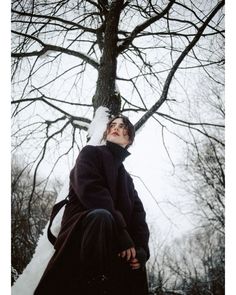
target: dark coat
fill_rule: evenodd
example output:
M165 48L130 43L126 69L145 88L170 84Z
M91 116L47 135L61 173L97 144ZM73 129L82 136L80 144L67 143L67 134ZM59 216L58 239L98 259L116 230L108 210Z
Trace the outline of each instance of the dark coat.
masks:
M75 291L78 284L79 273L83 272L78 261L76 253L78 253L80 245L81 229L81 224L84 216L90 211L94 209L101 208L108 210L113 216L121 237L117 250L121 251L135 245L136 249L141 249L141 253L145 253L148 260L149 252L148 246L149 232L145 219L145 212L141 201L134 187L132 179L122 164L123 159L130 153L121 148L125 152L121 154L118 146L118 153L116 145L109 143L111 146L87 146L82 149L70 174L69 202L66 206L62 220L61 229L55 244L55 253L50 261L38 286L34 294L36 295L41 294L67 294L71 295L80 293ZM138 287L136 291L129 291L126 295L139 294L141 295L146 294L145 289L147 285L145 268L137 271L127 270L127 274L129 283L133 280L133 284Z

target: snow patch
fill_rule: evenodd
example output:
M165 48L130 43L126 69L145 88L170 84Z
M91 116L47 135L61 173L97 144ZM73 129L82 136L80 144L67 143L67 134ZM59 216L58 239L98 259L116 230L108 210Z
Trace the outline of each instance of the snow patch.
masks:
M19 277L13 286L11 294L14 295L33 295L33 293L38 284L39 281L47 265L49 260L52 256L54 252L54 248L50 243L47 238L47 231L48 223L43 233L40 238L34 255L31 261L27 266L23 272Z
M81 121L82 120L75 120L77 119L73 120L72 122L74 125L78 125L80 127L84 127L88 129L89 127L89 123Z
M96 112L94 118L89 126L88 135L90 139L87 144L90 145L101 145L101 141L103 136L103 134L106 129L107 121L108 123L109 110L108 108L101 106L96 110Z
M27 266L23 272L16 281L12 287L11 292L12 295L33 295L34 291L38 284L49 261L54 253L54 247L49 241L47 237L47 230L49 223L48 222L42 234L39 239L35 252L30 262ZM64 207L57 215L54 220L51 228L54 235L57 236L60 230L62 216L64 211ZM59 194L56 202L60 201L66 197L68 193L69 183L69 175L65 181L62 189Z

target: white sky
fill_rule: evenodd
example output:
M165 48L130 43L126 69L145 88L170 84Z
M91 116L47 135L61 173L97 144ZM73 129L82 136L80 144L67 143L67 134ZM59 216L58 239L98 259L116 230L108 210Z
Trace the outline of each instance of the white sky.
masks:
M163 146L160 129L155 121L151 119L141 131L137 135L133 147L130 148L131 155L125 162L125 166L130 173L141 178L141 180L138 178L133 176L136 188L142 200L147 211L147 221L164 234L165 236L168 231L169 238L180 236L184 231L189 229L191 225L189 222L181 213L167 202L170 201L174 203L184 202L184 195L177 192L176 181L172 165ZM183 153L181 146L174 136L172 136L165 134L165 139L168 145L168 151L172 159L175 163L181 160L180 158ZM154 197L158 204L153 199Z

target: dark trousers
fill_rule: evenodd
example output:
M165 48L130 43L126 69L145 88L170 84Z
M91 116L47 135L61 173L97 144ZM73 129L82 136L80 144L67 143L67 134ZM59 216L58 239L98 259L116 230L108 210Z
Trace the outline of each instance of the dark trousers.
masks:
M118 257L118 249L117 245L118 241L118 237L116 225L113 217L110 212L104 209L95 209L86 216L83 221L82 232L82 236L80 244L80 260L84 275L88 278L84 280L88 287L86 294L93 295L97 294L124 295L143 295L147 294L147 290L146 273L140 269L138 270L132 270L126 260Z
M73 238L70 242L70 246L67 247L59 259L54 260L57 253L56 251L51 261L51 267L49 268L35 291L34 295L99 295L103 294L112 295L147 295L146 272L139 270L131 270L128 263L118 256L118 246L117 248L118 237L116 225L113 217L109 211L102 209L95 209L83 217L82 223L77 233L73 234Z
M111 272L112 267L114 262L114 257L119 253L115 253L116 228L114 219L110 212L104 209L96 209L87 214L83 221L82 230L82 237L80 247L80 260L83 269L86 274L93 276L100 275L104 275L108 276Z

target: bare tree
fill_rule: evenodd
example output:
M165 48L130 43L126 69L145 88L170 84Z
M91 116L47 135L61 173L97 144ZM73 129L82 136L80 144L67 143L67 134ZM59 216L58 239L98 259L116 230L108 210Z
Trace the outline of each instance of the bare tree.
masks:
M169 274L174 278L172 286L173 289L181 290L185 292L185 294L224 294L224 277L225 273L224 256L224 239L222 235L211 230L213 229L203 229L193 232L192 235L188 235L174 243L172 249L168 248L166 254L166 265L169 269Z
M186 157L184 160L184 168L181 179L184 183L184 189L192 199L192 208L196 209L192 211L200 222L205 225L207 224L224 235L225 217L225 151L224 128L205 128L205 133L209 136L195 136L191 130L189 134L192 138L191 144L189 143L186 150ZM210 109L211 107L211 113L223 126L225 118L224 101L221 92L219 88L213 87L211 88L210 93L204 95L205 99L205 108Z
M156 285L156 291L152 294L163 294L167 291L173 290L180 294L225 294L225 242L224 238L225 212L224 204L225 194L225 168L224 145L224 128L212 128L212 126L205 127L205 135L197 135L190 129L189 134L192 140L188 138L186 156L182 161L181 169L179 174L186 193L187 191L188 200L191 205L188 212L197 225L196 229L171 242L171 246L167 245L164 252L162 251L156 252L151 274ZM214 116L223 127L225 114L224 107L224 101L221 93L223 86L217 87L211 87L209 78L206 82L209 88L207 94L204 90L204 86L197 94L199 98L202 93L201 102L204 101L204 109L214 115ZM199 116L199 109L194 115ZM183 169L183 161L185 165Z
M224 150L220 149L219 146L213 145L211 141L207 144L204 144L203 147L199 147L199 143L196 147L196 154L192 156L188 168L195 174L192 174L191 181L189 185L189 190L191 190L195 198L196 210L201 217L202 220L209 223L217 230L223 233L225 224L224 219L225 210L224 203L224 198L225 194L224 189L225 183L224 160ZM202 151L201 148L206 150Z
M197 129L204 133L204 126L209 124L215 126L215 121L191 122L187 116L178 117L176 109L179 105L184 106L184 102L175 95L175 89L182 76L186 77L199 69L208 75L212 66L224 62L222 51L224 36L223 9L225 1L163 1L152 0L146 1L126 1L122 0L108 1L61 0L48 2L42 0L26 1L12 0L12 83L13 151L22 150L27 154L30 145L34 147L28 160L34 163L34 188L36 181L36 176L42 162L51 157L54 161L48 175L65 155L73 153L75 147L80 148L85 141L89 124L99 106L106 106L112 115L127 112L135 114L136 126L137 131L151 116L161 124L163 119ZM158 111L162 107L164 112ZM53 154L52 149L58 151Z
M28 206L28 202L32 189L32 176L29 172L29 169L23 169L24 165L17 158L13 158L12 165L11 182L12 204L12 213L11 232L12 236L11 240L12 252L12 283L30 261L36 247L39 236L46 224L50 214L52 206L55 200L57 193L60 188L60 184L55 182L55 187L50 190L44 191L43 183L37 182L32 202L32 209L29 216Z
M221 233L217 232L211 227L204 227L187 233L179 238L172 241L171 245L167 245L155 253L155 262L152 266L152 271L149 270L150 279L153 284L149 287L150 294L158 295L175 294L185 295L200 294L204 295L208 294L215 295L223 295L225 291L225 256L224 237Z

